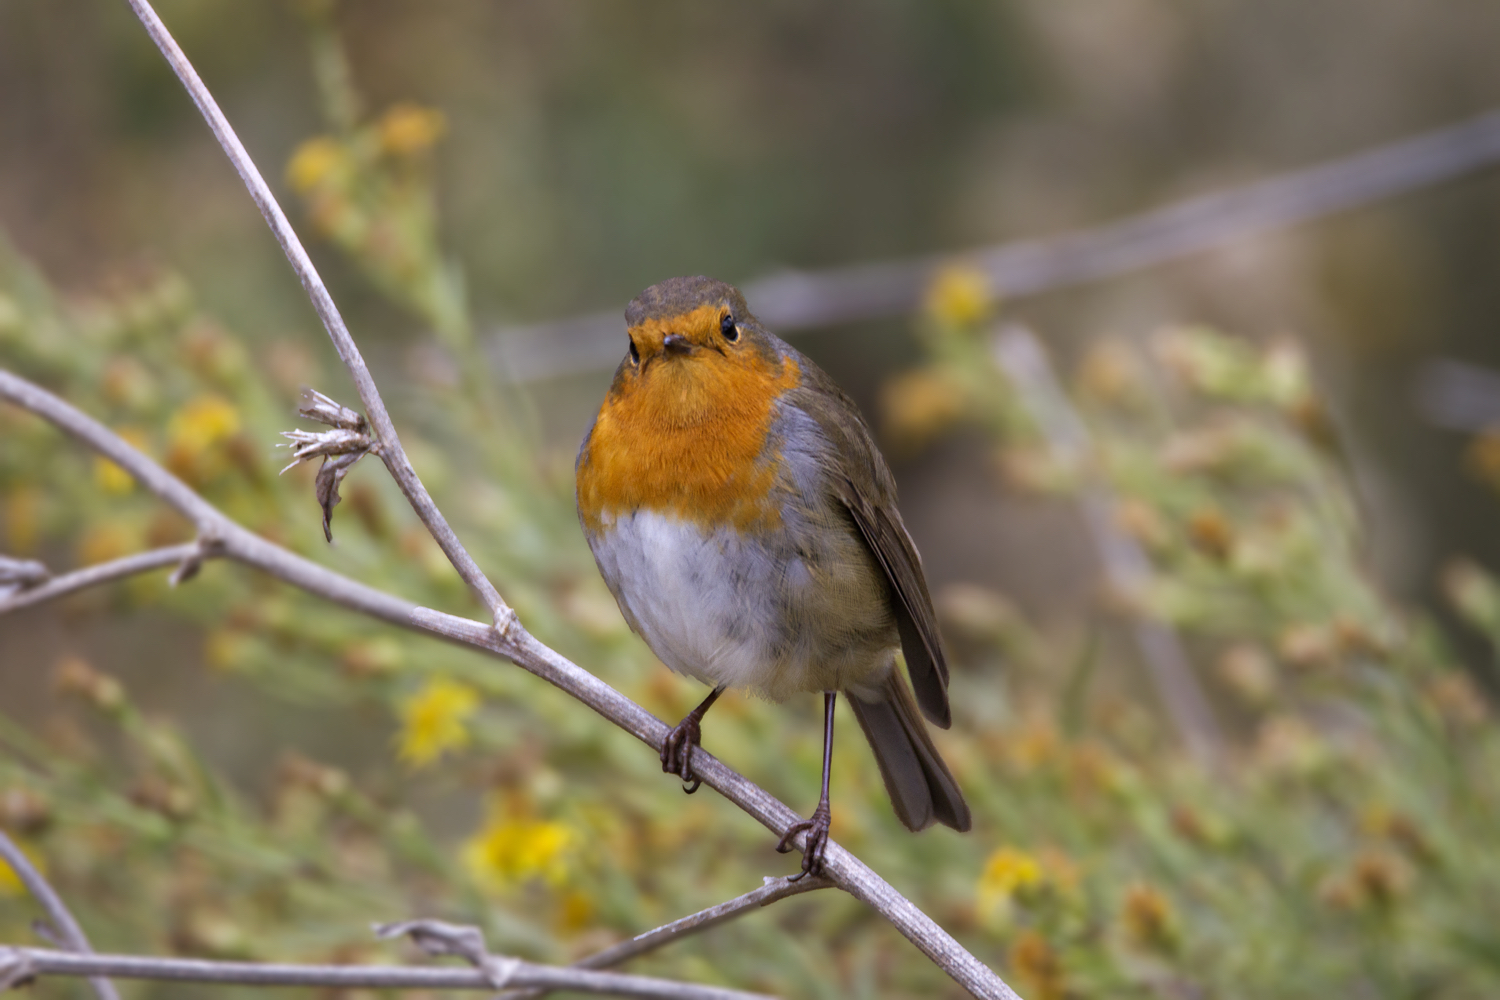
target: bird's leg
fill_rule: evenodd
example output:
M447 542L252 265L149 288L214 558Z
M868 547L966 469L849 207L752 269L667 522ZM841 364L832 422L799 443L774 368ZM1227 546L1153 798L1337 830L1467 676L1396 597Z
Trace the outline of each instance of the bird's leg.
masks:
M825 692L825 726L821 797L810 819L795 824L787 830L776 847L779 853L787 853L792 849L791 840L796 834L805 830L807 834L801 872L789 880L795 881L809 874L816 875L821 874L828 842L831 822L829 794L836 692Z
M691 766L692 749L700 744L701 736L700 724L703 717L725 689L724 684L716 688L673 729L669 731L660 752L660 758L664 773L676 773L684 783L684 793L693 794L702 782L694 776Z

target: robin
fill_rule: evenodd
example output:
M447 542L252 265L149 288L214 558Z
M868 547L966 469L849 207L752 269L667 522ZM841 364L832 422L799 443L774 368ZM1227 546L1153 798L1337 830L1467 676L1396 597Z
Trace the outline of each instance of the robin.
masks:
M673 278L647 289L626 308L629 346L576 461L579 518L598 567L628 624L669 668L712 686L712 691L668 735L660 753L663 770L680 776L689 794L699 787L690 765L704 715L727 687L743 688L777 702L801 693L824 693L825 727L821 798L810 819L792 826L777 845L784 854L797 832L808 832L801 874L821 871L830 825L829 778L836 697L843 692L869 742L898 819L914 832L937 822L964 832L972 826L969 808L922 721L949 728L948 672L919 556L897 510L895 482L854 402L814 363L761 326L736 288L702 276ZM911 687L894 664L897 647L904 651Z

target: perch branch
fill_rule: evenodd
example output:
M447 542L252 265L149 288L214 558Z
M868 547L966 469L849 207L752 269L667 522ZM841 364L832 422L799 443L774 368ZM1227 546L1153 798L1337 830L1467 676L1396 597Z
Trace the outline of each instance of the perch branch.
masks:
M1015 389L1022 405L1056 458L1070 467L1085 469L1093 448L1089 431L1059 386L1044 350L1030 330L1008 323L994 334L991 356ZM1188 750L1201 765L1216 767L1222 752L1222 731L1175 631L1161 621L1141 615L1133 615L1130 629L1157 694ZM1086 481L1079 498L1079 508L1111 588L1121 593L1134 592L1150 579L1151 567L1146 554L1116 523L1114 498L1096 482Z
M407 498L465 580L481 595L494 616L490 627L420 608L403 622L489 650L562 688L656 750L664 744L667 726L626 697L528 634L444 520L406 458L370 373L313 265L261 176L208 91L147 0L127 0L188 91L240 175L296 271L354 380L380 446L381 456ZM833 882L879 911L936 964L976 996L1010 998L1016 995L987 967L964 949L933 920L847 851L830 841L823 871ZM701 749L694 748L693 773L780 836L801 818L790 808ZM227 552L274 549L281 567L291 555L237 527L223 537ZM353 583L318 567L325 584L333 577L345 588ZM799 850L805 850L805 833L793 840ZM307 567L296 566L306 579Z
M1014 299L1107 278L1178 259L1260 233L1319 219L1491 167L1500 161L1500 112L1240 187L1191 198L1081 232L919 258L777 274L743 285L746 298L761 320L780 333L911 313L920 303L934 272L959 260L984 273L997 297ZM615 366L621 353L619 310L498 331L490 338L491 354L508 377L518 380L542 379Z
M341 989L493 990L491 976L483 969L422 966L341 965L306 965L113 955L86 955L43 949L0 947L0 989L24 983L41 976L112 976L121 978L276 987L296 986ZM664 1000L764 1000L765 995L618 973L548 966L515 960L509 981L516 985L543 989Z
M490 612L496 629L503 633L513 624L515 615L464 547L419 479L406 454L372 376L331 297L296 234L259 171L197 73L147 0L127 0L203 115L209 127L240 176L290 262L353 381L378 444L378 454L421 519L456 569Z
M159 548L84 568L61 576L51 577L35 585L23 588L7 596L0 595L0 615L55 599L81 590L170 566L190 566L219 554L194 542Z
M83 956L91 956L93 952L86 935L61 899L27 857L4 832L0 830L0 860L9 865L23 885L47 913L51 926L61 938L61 943ZM90 973L89 978L90 984L98 1000L119 1000L118 993L104 973ZM5 988L4 958L0 956L0 991Z

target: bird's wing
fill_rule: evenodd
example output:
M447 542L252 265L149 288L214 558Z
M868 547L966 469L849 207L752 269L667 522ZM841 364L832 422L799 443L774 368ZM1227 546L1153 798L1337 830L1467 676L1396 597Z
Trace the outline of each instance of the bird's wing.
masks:
M919 555L894 505L874 503L845 475L839 497L849 511L862 536L883 570L893 592L893 609L916 700L926 718L939 728L948 729L952 722L946 691L949 675L939 636L935 612L922 569Z

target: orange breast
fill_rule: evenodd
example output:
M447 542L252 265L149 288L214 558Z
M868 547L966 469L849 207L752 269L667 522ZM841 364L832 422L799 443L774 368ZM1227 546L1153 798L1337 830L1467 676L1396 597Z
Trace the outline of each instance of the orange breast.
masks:
M588 529L599 532L607 518L645 509L704 524L731 525L742 530L766 530L778 526L781 516L772 496L780 456L765 449L777 397L800 383L801 371L793 359L772 363L760 357L728 357L713 350L699 350L690 356L652 361L650 370L613 388L606 398L579 461L577 481L579 507Z

